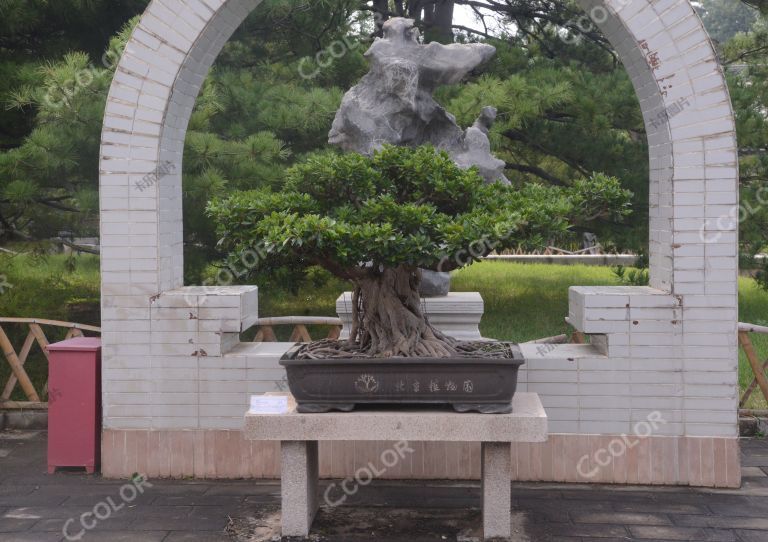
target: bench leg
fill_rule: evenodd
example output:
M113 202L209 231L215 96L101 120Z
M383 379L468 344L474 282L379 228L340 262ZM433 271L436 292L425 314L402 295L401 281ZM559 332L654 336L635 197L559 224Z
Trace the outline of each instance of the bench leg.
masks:
M319 474L318 445L317 441L281 441L281 482L282 504L282 536L305 537L309 535L310 529L318 508L318 480Z
M489 443L483 442L482 447L482 497L483 535L485 540L494 539L509 539L511 535L511 443Z

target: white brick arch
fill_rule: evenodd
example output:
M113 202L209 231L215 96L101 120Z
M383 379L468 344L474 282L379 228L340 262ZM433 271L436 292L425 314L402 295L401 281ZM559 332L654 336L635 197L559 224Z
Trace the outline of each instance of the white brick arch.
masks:
M181 214L181 165L186 127L199 91L209 69L229 37L261 0L156 0L151 3L135 31L118 66L107 105L101 149L102 239L106 249L133 248L127 234L157 237L142 237L140 257L108 250L104 285L129 283L156 293L183 286L183 256ZM716 237L735 246L735 226L728 221L717 219L736 203L737 183L734 125L727 88L711 44L696 13L686 0L579 0L585 10L593 10L604 34L613 44L632 78L646 121L651 163L651 267L653 286L676 292L682 288L674 279L674 270L693 269L686 260L684 267L675 266L675 247L679 244L697 243L703 226L706 238ZM684 109L667 122L660 114L680 107ZM681 293L706 293L701 287L683 286ZM140 189L136 183L151 185Z
M670 412L662 432L683 439L690 437L728 438L730 455L736 431L737 224L732 215L738 203L738 170L734 119L727 87L708 36L688 0L578 0L587 12L595 9L600 28L617 51L633 83L645 118L650 160L650 244L651 288L571 289L570 317L577 329L597 336L593 342L608 357L565 362L557 350L529 363L526 372L542 371L536 379L521 374L522 388L539 392L549 412L552 433L613 435L631 432L631 424L656 404ZM237 340L236 333L256 317L254 288L183 288L182 162L186 128L203 81L225 42L261 0L153 0L138 24L119 63L108 99L103 127L100 167L104 389L104 424L108 431L182 429L237 429L250 392L254 392L251 359L243 361L227 354ZM733 486L732 477L726 482L684 479L678 468L663 480L670 482ZM560 377L551 380L543 373L573 369L573 382L567 386ZM221 371L243 371L224 378Z

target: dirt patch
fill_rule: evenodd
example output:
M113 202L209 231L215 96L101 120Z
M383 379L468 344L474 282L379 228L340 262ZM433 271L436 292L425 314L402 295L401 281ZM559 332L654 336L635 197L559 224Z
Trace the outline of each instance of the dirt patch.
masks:
M280 524L281 516L279 506L271 505L260 505L252 509L253 515L230 517L230 521L225 530L228 535L238 542L268 542L281 540L280 532L281 532Z
M420 509L416 511L412 510L371 507L343 507L322 508L315 519L311 535L307 538L284 538L282 542L358 542L367 541L386 542L393 541L425 542L430 541L474 542L481 540L480 533L481 514L479 510ZM280 542L280 508L261 506L246 517L232 518L227 531L237 542Z

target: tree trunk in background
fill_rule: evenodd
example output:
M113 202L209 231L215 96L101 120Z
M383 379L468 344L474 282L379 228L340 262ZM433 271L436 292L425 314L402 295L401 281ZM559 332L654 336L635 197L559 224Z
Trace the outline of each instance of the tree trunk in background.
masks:
M421 0L408 0L408 16L418 22L422 21L422 11L424 10L422 6L425 3Z
M394 0L394 12L400 16L412 18L418 23L423 22L425 30L425 38L427 42L436 41L442 43L453 43L453 33L452 28L454 12L454 0ZM390 9L389 0L372 0L376 26L376 36L382 36L382 26L389 17Z
M427 41L436 41L442 43L448 44L453 42L453 32L452 28L455 4L453 0L436 0L433 4L427 5L424 9L424 20L426 28L426 36Z
M382 35L382 29L383 25L388 18L389 6L388 0L374 0L373 5L376 29L376 36L381 37Z

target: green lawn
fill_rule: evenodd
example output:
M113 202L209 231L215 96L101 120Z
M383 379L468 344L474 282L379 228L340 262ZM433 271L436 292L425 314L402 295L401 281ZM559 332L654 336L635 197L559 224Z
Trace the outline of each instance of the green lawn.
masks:
M539 264L519 264L499 262L483 262L466 268L455 274L453 289L457 291L479 291L484 299L486 312L480 326L483 336L520 342L567 333L573 330L563 321L568 313L568 288L573 285L591 286L596 285L617 285L618 281L610 268L586 266L563 266Z
M0 254L0 275L3 275L10 288L4 288L0 296L0 316L15 317L35 317L56 320L73 321L84 324L99 325L99 258L94 255L86 255L78 257L72 263L63 255L36 256L11 256ZM67 264L74 263L74 268Z
M579 266L523 265L495 262L488 262L474 265L454 274L452 291L479 291L485 301L486 312L481 324L481 331L484 336L520 342L566 333L569 328L563 321L568 312L567 291L570 285L601 285L618 284L610 268ZM350 286L340 281L334 280L322 288L304 288L297 295L266 290L260 290L260 315L265 316L279 316L298 315L327 316L335 314L335 301L341 292ZM279 336L287 334L289 330L282 330Z
M610 285L618 283L611 270L604 267L564 266L486 262L474 265L455 274L453 284L454 291L479 291L485 300L486 313L480 327L485 336L515 341L523 341L570 332L563 320L568 311L567 291L570 285ZM14 287L0 295L0 315L60 319L98 325L98 260L94 257L79 258L74 272L67 270L65 257L55 256L43 261L31 261L27 258L0 259L0 271ZM335 299L347 285L335 280L320 288L306 287L296 294L265 288L260 291L260 316L313 315L329 316L335 314ZM742 279L740 286L740 319L746 322L768 324L768 293L758 288L752 279ZM768 358L768 336L754 336L753 340L762 359ZM37 382L44 376L45 366L37 356L31 362L30 370ZM740 367L742 388L748 384L748 367L742 353ZM768 408L764 401L754 401L748 406L752 408ZM0 364L0 386L8 370L5 364ZM24 338L18 331L14 336L17 347ZM282 329L279 336L287 338L288 329Z

